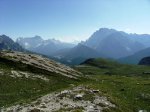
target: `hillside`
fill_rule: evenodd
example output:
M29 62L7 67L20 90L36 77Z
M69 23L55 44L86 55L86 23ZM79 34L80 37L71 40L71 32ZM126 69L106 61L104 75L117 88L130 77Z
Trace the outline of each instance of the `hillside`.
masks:
M138 64L141 65L145 65L150 66L150 57L145 57L141 59Z
M38 55L11 51L2 51L0 57L0 83L1 87L0 92L0 106L3 112L13 111L22 112L28 111L32 112L41 112L39 111L48 112L55 111L62 112L60 111L71 112L81 112L85 111L87 112L91 111L114 112L130 112L143 110L148 111L150 110L149 103L149 96L150 92L149 87L149 80L150 76L148 70L149 72L149 67L145 66L141 66L127 65L120 64L112 60L100 59L101 58L96 59L92 58L85 61L80 65L74 67L74 69L71 68L54 61Z
M25 103L31 101L35 99L41 95L64 88L69 86L69 84L75 84L79 80L78 78L82 75L81 73L76 71L71 68L51 60L42 57L38 55L32 54L27 54L19 52L13 51L1 51L0 54L0 82L1 87L0 92L0 107L4 106L8 106L13 104L16 103Z
M100 91L89 87L84 84L87 78L83 77L83 74L71 68L61 64L38 55L11 51L1 51L0 54L0 82L1 87L0 92L0 106L2 112L14 111L21 112L30 111L37 112L44 111L42 112L61 111L83 111L81 110L89 111L100 110L98 111L109 109L115 109L116 105L109 101L106 96L102 96Z
M52 60L46 58L42 58L41 56L33 54L27 54L19 52L15 52L11 51L12 52L2 51L4 52L0 52L0 53L2 60L4 59L9 60L13 62L16 62L16 64L19 63L19 64L21 63L26 65L30 67L30 66L33 67L40 69L38 70L43 70L48 72L60 74L64 76L66 76L70 78L74 78L78 77L78 74L81 74L76 71L72 69L71 68L64 65L56 62Z
M131 65L121 64L116 61L112 60L105 59L99 58L94 59L93 57L93 59L89 59L79 65L79 67L82 66L80 67L87 65L87 70L86 72L90 71L90 72L93 70L90 70L90 67L88 71L88 66L96 67L99 73L100 71L100 74L111 75L118 75L133 76L143 76L144 74L144 72L148 72L149 71L149 67L136 65ZM96 73L98 72L94 71L93 74L94 72Z
M76 66L76 70L77 70L81 72L87 77L90 79L94 79L93 80L85 83L87 85L89 85L89 87L97 89L102 91L103 95L104 95L111 99L112 102L117 105L117 109L113 110L106 110L109 112L141 112L139 111L149 112L150 110L150 88L149 84L150 76L149 71L150 67L147 66L131 65L120 64L115 61L111 60L102 59L98 58L99 59L89 59L84 62L80 65Z

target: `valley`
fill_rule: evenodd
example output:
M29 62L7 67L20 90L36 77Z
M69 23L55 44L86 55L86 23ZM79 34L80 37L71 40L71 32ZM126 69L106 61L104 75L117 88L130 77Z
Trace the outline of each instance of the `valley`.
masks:
M150 112L150 21L150 0L0 0L0 112Z

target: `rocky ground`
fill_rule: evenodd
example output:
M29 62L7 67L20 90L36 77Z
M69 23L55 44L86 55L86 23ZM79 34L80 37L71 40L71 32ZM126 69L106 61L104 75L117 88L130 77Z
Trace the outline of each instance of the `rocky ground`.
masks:
M46 71L55 73L60 74L67 77L76 79L81 76L81 73L69 67L62 64L49 59L41 56L40 55L32 54L25 53L13 51L1 51L0 53L0 57L10 59L8 60L13 60L13 61L30 65L36 67L40 69L46 70Z
M108 97L103 96L99 90L94 90L84 86L79 86L77 87L72 88L74 89L70 89L59 92L52 93L44 96L29 104L22 105L18 105L14 106L4 109L2 109L2 112L57 112L62 111L69 112L73 111L78 110L85 112L100 112L106 109L116 108L115 104L113 104L106 98Z

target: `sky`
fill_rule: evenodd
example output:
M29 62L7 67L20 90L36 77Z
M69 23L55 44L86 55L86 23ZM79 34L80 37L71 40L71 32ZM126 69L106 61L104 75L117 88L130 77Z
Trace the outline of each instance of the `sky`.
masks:
M63 41L70 42L76 41L85 40L90 37L92 33L101 28L111 28L130 33L146 34L144 33L150 34L150 0L0 0L0 35L3 34L10 36L14 40L19 37L32 37L38 35L46 39L55 38Z

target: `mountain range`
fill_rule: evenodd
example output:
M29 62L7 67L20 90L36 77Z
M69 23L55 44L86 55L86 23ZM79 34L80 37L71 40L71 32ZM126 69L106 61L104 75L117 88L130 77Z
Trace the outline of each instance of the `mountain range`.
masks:
M29 51L37 53L44 55L53 59L69 65L79 64L89 58L97 58L99 57L112 59L117 60L122 63L135 64L136 64L143 58L150 55L150 43L149 45L150 39L150 35L146 34L129 34L122 31L118 31L114 29L102 28L95 32L85 41L83 41L76 45L74 44L62 42L58 40L52 39L45 40L40 37L41 36L27 37L28 38L21 37L16 40L16 42L15 43L12 39L5 35L1 35L0 38L0 49L4 49L20 51L26 49Z
M35 37L31 37L23 38L21 37L16 40L16 42L24 48L30 51L38 53L45 55L50 56L55 52L59 50L67 48L71 48L75 46L74 44L73 44L62 42L58 40L53 39L43 40L42 37L38 36L33 36Z
M109 58L117 59L118 58L128 56L133 54L138 51L139 51L147 47L143 42L136 41L136 39L137 38L141 37L138 34L138 37L134 37L135 39L133 39L132 34L127 34L127 33L119 31L112 29L102 28L94 33L88 40L86 40L84 44L96 50L96 51L106 55ZM131 35L131 37L129 36ZM150 38L150 35L149 36Z
M77 63L77 58L78 60L78 64L87 59L88 58L93 58L97 57L108 58L117 60L121 58L127 57L133 55L138 52L147 48L150 47L150 44L147 43L150 42L150 35L145 34L141 35L135 34L130 34L120 31L115 30L113 29L101 28L92 34L90 38L83 42L82 42L73 48L69 49L64 49L63 52L61 51L53 54L54 57L62 60L68 61L69 58L70 63L75 64ZM65 57L67 58L64 58Z

